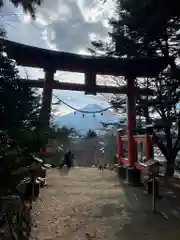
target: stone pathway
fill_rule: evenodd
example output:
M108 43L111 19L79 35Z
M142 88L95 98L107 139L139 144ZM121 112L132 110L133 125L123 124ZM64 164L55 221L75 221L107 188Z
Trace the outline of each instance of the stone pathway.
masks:
M39 240L91 240L95 239L104 240L131 240L135 239L144 240L167 240L171 239L175 240L179 240L180 232L180 222L177 217L169 215L169 220L166 220L158 214L152 214L150 208L150 200L143 196L141 189L129 187L119 183L115 173L108 170L101 172L95 168L75 168L67 175L61 175L57 169L51 169L48 173L48 181L47 186L42 189L38 201L34 204L33 209L34 213L33 220L36 225L32 234Z

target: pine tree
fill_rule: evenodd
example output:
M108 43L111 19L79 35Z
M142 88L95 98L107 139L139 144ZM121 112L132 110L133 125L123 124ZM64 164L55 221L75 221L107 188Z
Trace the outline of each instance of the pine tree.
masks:
M44 0L10 0L11 3L16 7L22 6L23 9L25 13L30 13L33 19L35 19L35 14L37 6L40 6L43 1ZM0 0L0 8L3 7L5 1L4 0Z
M0 53L0 129L5 130L9 132L15 129L20 129L24 126L26 126L29 124L34 124L37 122L39 110L39 97L35 90L26 85L20 85L18 71L15 65L12 60L8 59L3 53Z
M5 190L14 186L27 174L27 168L33 159L29 158L29 154L24 154L24 150L26 149L26 153L29 153L35 151L36 143L36 137L30 129L33 127L37 127L39 116L39 108L40 106L39 97L36 91L26 85L20 85L18 71L16 67L14 62L7 57L3 52L0 52L0 154L1 158L0 165L0 181L4 184L3 187L0 183L0 188ZM22 171L19 169L24 169ZM26 171L24 171L25 167Z
M94 48L98 50L104 51L108 54L129 58L148 57L155 57L159 56L167 58L171 56L175 58L179 57L180 45L180 12L178 7L180 3L177 1L145 0L132 1L134 0L119 0L117 3L117 18L111 19L110 22L112 30L109 34L112 41L108 43L101 41L93 43ZM144 85L149 88L156 90L156 96L143 99L138 95L137 103L139 104L137 113L146 117L147 122L155 123L157 128L162 130L164 134L163 140L154 130L154 138L155 142L162 152L167 161L166 175L173 175L175 160L180 149L180 117L177 105L180 101L180 93L179 80L177 76L179 72L176 65L172 63L169 70L170 70L171 74L161 72L160 75L153 79L145 79L137 80L136 84L139 86ZM159 117L154 120L152 113ZM115 104L117 105L115 99L113 99Z
M86 137L89 138L93 138L97 137L97 136L96 132L90 129L87 133Z

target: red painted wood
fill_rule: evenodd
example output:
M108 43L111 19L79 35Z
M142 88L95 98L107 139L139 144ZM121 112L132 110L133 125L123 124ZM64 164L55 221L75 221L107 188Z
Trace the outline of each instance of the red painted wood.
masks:
M138 163L138 161L135 165L136 169L140 170L141 171L145 170L147 167L147 165L142 163Z
M139 143L141 143L139 142L146 143L147 137L145 136L138 137L134 136L135 142Z
M121 163L127 166L129 165L129 163L128 158L121 157Z
M40 152L42 153L46 153L47 151L46 147L42 147L41 149L40 147Z
M5 45L5 50L10 58L14 59L18 65L26 67L44 68L48 66L54 66L57 70L73 72L79 72L83 73L94 70L93 71L98 74L120 76L126 76L128 73L133 71L135 77L152 77L156 76L161 70L165 69L170 62L174 62L174 58L163 58L165 57L151 58L144 57L140 58L126 59L112 57L102 56L86 56L64 52L61 52L43 49L26 45L15 42L5 39L1 39L1 45Z
M148 161L150 159L152 154L153 148L152 136L145 136L147 135L141 136L133 136L132 134L132 138L134 142L134 143L138 143L143 142L141 143L146 144L146 157ZM130 159L122 157L124 156L123 142L129 141L126 135L124 136L119 136L119 133L117 133L117 140L118 158L118 163L120 164L129 165L129 160ZM142 163L135 162L134 165L134 167L140 170L145 170L147 166L146 164Z
M130 76L131 77L127 78L127 101L128 119L128 161L130 166L134 167L134 166L137 161L137 149L134 138L132 133L132 129L135 128L136 128L136 111L135 92L135 88L134 77Z

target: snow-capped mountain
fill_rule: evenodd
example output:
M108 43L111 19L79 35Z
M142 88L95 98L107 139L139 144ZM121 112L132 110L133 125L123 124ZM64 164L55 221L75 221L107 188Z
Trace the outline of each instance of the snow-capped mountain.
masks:
M55 121L59 127L61 127L65 126L69 128L73 128L78 132L82 134L88 132L90 129L96 131L105 129L105 125L101 123L116 123L120 121L121 117L112 112L108 110L104 112L102 113L104 114L99 113L95 114L96 115L86 113L84 114L80 112L73 112L63 116L57 116L55 120ZM80 110L85 111L91 112L95 111L99 111L103 109L102 107L96 104L89 104Z

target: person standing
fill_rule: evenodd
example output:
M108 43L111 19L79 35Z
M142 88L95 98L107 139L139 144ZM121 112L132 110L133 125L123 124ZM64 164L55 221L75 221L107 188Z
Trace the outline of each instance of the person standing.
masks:
M65 153L64 159L66 167L67 165L68 171L72 166L72 161L73 155L71 151L70 149L67 153Z

